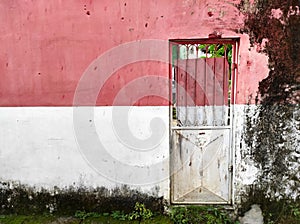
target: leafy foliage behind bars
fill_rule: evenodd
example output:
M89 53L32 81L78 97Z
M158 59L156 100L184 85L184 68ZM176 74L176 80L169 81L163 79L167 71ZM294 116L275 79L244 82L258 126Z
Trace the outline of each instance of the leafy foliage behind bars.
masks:
M228 44L229 45L212 44L208 45L203 44L199 45L199 50L203 51L203 52L208 54L208 57L213 58L226 56L227 59L229 64L233 63L232 62L232 45ZM202 56L202 58L205 58L207 56Z

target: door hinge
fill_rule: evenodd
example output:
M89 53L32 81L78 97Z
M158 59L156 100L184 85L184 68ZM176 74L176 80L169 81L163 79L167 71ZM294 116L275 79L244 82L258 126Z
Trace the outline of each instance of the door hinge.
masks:
M228 172L233 172L233 165L232 165L230 166L229 166L228 170L230 171Z

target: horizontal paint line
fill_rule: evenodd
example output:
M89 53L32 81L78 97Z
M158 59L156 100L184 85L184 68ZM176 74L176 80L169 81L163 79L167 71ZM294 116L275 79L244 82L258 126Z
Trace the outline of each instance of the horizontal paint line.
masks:
M175 126L177 127L172 127L172 130L216 130L229 129L232 127L230 126L195 126L187 127L189 126L183 127Z

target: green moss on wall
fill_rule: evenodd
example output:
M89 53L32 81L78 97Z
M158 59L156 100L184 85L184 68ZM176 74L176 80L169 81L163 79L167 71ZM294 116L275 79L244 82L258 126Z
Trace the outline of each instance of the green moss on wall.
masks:
M1 182L0 185L0 214L23 214L27 215L32 214L49 214L49 213L57 215L74 215L76 211L84 211L88 212L90 211L102 213L105 212L109 212L118 210L126 212L130 212L133 210L134 206L137 201L145 204L150 209L155 212L163 212L164 200L160 197L156 197L141 193L139 191L130 189L129 187L125 186L111 190L101 187L95 189L77 188L60 189L56 188L52 190L40 189L38 190L25 185L8 183Z

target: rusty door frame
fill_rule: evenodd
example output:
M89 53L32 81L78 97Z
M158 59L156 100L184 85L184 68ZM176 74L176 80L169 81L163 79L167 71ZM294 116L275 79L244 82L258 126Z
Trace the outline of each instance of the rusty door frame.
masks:
M172 151L172 131L177 128L173 126L173 107L172 103L173 98L172 87L172 44L231 44L233 48L231 72L232 76L231 94L230 109L230 122L229 126L230 130L229 160L230 178L229 194L229 199L228 203L213 203L216 204L235 205L234 194L234 187L235 165L235 137L234 133L235 129L234 122L235 110L234 106L236 103L236 93L238 74L238 65L239 53L240 37L227 37L225 38L214 38L180 39L169 39L169 95L170 99L169 110L169 141L170 155ZM170 183L169 181L170 190L169 195L171 204L212 204L210 203L201 202L193 203L194 202L184 203L174 202L172 197L173 193L173 177L171 168L172 164L171 155L170 158L169 164L170 170ZM208 126L203 126L200 128L208 130L214 127ZM190 130L199 128L200 127L189 127ZM226 126L222 127L225 128Z

